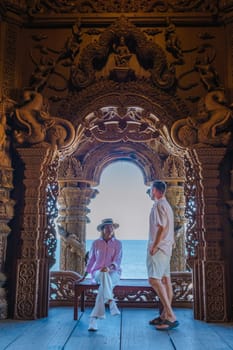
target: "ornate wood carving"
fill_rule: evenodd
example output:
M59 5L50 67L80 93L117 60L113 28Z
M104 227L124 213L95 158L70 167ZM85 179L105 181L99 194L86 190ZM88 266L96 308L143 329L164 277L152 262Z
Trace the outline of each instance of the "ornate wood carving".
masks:
M51 144L53 148L63 149L70 145L74 139L74 132L72 124L68 121L60 118L51 117L46 109L46 106L43 100L43 96L36 91L24 90L24 100L21 106L15 109L15 113L13 117L13 121L14 137L17 143L21 145L34 145L42 143L47 143Z
M92 189L84 183L77 183L74 187L74 183L69 183L69 177L68 180L68 184L64 186L61 182L61 187L59 199L59 217L57 221L58 227L58 231L61 236L61 264L60 268L64 270L76 271L82 275L85 264L85 259L86 249L85 245L86 239L86 224L88 220L87 215L89 211L87 207L91 199L95 197L97 191Z
M137 106L145 110L146 115L150 110L154 115L158 115L161 123L166 122L167 127L172 124L175 118L183 117L190 114L190 112L186 104L176 95L171 95L153 87L148 82L140 81L121 84L110 81L100 81L99 83L95 84L79 93L68 94L62 101L58 103L58 111L59 115L65 115L69 116L69 120L75 125L79 125L90 113L90 111L98 111L105 106L116 106L125 113L127 107ZM120 113L123 117L124 113Z
M6 276L4 275L6 262L7 240L8 235L11 231L8 225L9 221L13 218L15 201L10 198L10 193L13 187L13 170L11 166L11 159L9 149L9 139L6 134L7 126L6 122L7 118L7 114L12 106L11 100L7 98L3 95L0 101L0 319L7 318L8 314L7 305L7 293L5 284Z
M17 32L17 26L12 24L5 25L1 24L1 31L6 34L2 39L2 47L4 48L0 54L3 54L2 71L2 76L1 89L4 96L9 97L16 97L12 95L12 91L16 85L16 76L17 78L16 71L17 70L16 63L16 54Z
M205 315L205 320L213 322L224 322L227 320L226 305L227 296L225 275L226 273L226 267L224 261L216 261L206 261L203 266L205 279L206 283L205 294L206 292L205 299L205 306L206 310Z
M223 90L217 90L209 91L199 105L199 109L197 115L193 117L188 117L185 119L180 119L173 124L172 131L172 137L176 143L185 147L197 144L204 144L218 146L227 145L231 138L232 133L229 129L225 131L227 127L233 124L233 113L232 109L226 105L226 99Z
M226 314L227 287L225 278L227 271L227 267L224 261L223 248L223 239L222 208L218 200L219 196L218 190L220 183L220 176L219 171L220 165L226 152L226 149L222 148L215 149L214 154L211 148L200 148L195 150L202 165L201 180L203 188L204 215L203 220L203 235L205 243L203 262L203 281L205 281L204 293L200 294L200 299L204 298L201 305L205 305L205 319L208 320L225 322L227 318Z
M219 171L220 165L226 152L226 148L221 148L215 149L214 154L211 148L201 148L196 150L199 160L202 165L202 172L201 172L203 191L203 197L205 208L205 214L204 223L205 231L204 236L207 244L205 249L206 253L206 258L212 260L217 260L223 258L222 246L221 242L222 238L222 214L221 216L222 208L218 201L219 195L220 176ZM214 244L218 242L217 246Z
M21 9L22 11L26 11L31 15L38 13L47 13L51 14L64 13L79 13L83 14L88 13L120 13L125 12L142 13L140 12L149 13L158 13L162 14L166 12L206 12L214 15L218 14L218 0L189 0L183 3L178 0L164 0L158 1L154 0L142 1L129 0L125 1L121 1L105 0L106 1L98 0L89 0L88 2L84 0L63 1L55 0L38 0L30 4L25 0L20 1L20 3L13 0L4 0L4 5L13 7L13 9Z
M57 180L58 174L59 157L57 155L47 169L47 177L48 183L46 188L47 200L47 208L46 212L47 218L47 223L45 233L45 238L49 259L49 266L50 268L55 264L56 260L55 256L56 254L57 243L56 230L56 225L55 220L58 215L57 201L59 190L59 185Z
M177 207L177 232L183 219L183 186L177 182L180 175L186 196L187 235L187 250L190 264L193 268L195 287L195 317L208 320L226 321L226 285L222 246L221 208L217 207L220 161L225 151L222 146L229 146L232 128L232 110L230 105L225 104L225 97L217 72L214 67L217 39L213 45L215 24L232 20L231 6L225 2L192 0L136 1L66 1L38 0L31 3L27 1L4 0L0 7L0 13L4 15L4 19L26 24L25 31L32 25L36 33L33 37L35 44L31 49L31 58L35 65L24 99L16 108L10 127L17 143L24 147L19 152L25 165L25 203L21 233L22 244L17 265L15 318L34 318L47 315L47 307L45 293L48 289L48 261L46 239L49 244L49 256L53 255L55 244L53 228L56 211L54 202L57 195L57 186L55 173L56 159L48 170L53 157L45 152L52 146L55 155L58 147L60 159L72 153L72 158L65 159L60 169L61 201L62 266L82 271L84 258L85 227L87 210L86 206L93 193L91 186L98 184L102 169L113 160L122 158L134 162L144 169L144 181L149 184L154 177L164 178L171 183L171 195L178 190ZM2 72L4 95L9 96L9 90L17 86L15 78L16 44L16 26L7 24L5 50L4 67ZM38 27L45 22L50 26L69 24L72 35L65 37L60 49L55 50L47 44L48 34L39 33ZM185 47L177 24L188 23L200 23L204 19L214 27L208 32L202 32L191 47ZM68 120L52 117L43 101L46 95L59 115L65 116ZM12 204L7 201L8 208L3 202L2 209L9 218ZM124 17L115 20L124 12L128 12L131 23ZM184 158L185 173L176 157ZM4 187L3 198L9 199L9 192ZM11 166L3 171L2 179L11 170ZM83 21L73 22L80 13ZM189 12L194 12L195 16L184 19ZM51 176L49 189L47 175ZM215 269L219 273L215 281ZM74 141L74 126L77 132ZM39 56L33 55L35 48ZM168 17L175 18L174 24ZM51 227L46 230L47 221ZM4 255L4 241L1 254ZM182 240L180 250L184 249ZM225 17L221 17L220 8ZM48 200L53 202L50 208ZM219 308L219 300L223 306ZM160 28L155 27L159 22Z
M74 282L83 276L75 272L69 271L51 271L50 276L50 288L49 295L50 305L52 306L69 305L73 305L74 291Z
M175 238L175 245L173 251L171 262L171 271L175 272L176 271L187 271L186 261L185 246L186 234L185 229L185 225L187 221L185 218L185 206L184 187L181 178L176 181L175 178L169 178L167 179L162 179L167 181L168 185L167 192L167 197L173 209L174 213Z
M201 183L201 165L199 162L198 157L195 151L194 151L187 152L185 156L184 161L186 173L186 180L184 184L184 189L186 201L185 215L187 220L186 243L186 247L187 253L188 263L192 266L194 259L203 259L204 255L203 248L204 244L203 229L203 215L204 211L203 190Z
M79 274L68 271L51 272L50 289L50 305L54 306L71 305L73 306L74 292L73 284L80 276ZM192 276L190 272L182 273L174 272L172 275L172 283L174 295L174 299L173 302L175 306L192 307L193 299ZM116 296L120 305L140 307L154 307L157 302L158 304L158 297L151 293L142 289L137 292L139 293L131 292L129 287L124 291ZM84 304L91 306L94 304L96 296L96 292L92 290L85 293L86 299Z
M14 317L20 319L34 319L38 317L42 317L47 315L48 307L46 292L48 289L48 271L49 265L44 233L46 228L46 206L47 202L46 189L47 182L45 176L46 172L44 171L51 160L52 153L50 148L41 148L19 148L18 152L25 166L24 178L25 192L23 215L23 225L21 231L21 248L18 255L17 264L16 287L16 300L15 304Z

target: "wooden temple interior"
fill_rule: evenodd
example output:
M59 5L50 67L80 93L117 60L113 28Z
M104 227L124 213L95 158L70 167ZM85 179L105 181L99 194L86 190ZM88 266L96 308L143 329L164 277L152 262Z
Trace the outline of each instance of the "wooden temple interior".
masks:
M193 319L208 322L230 322L233 318L233 80L233 0L118 0L1 0L0 5L0 319L33 320L47 317L50 306L73 305L74 293L73 284L84 273L86 248L86 226L88 221L89 205L98 195L98 187L103 170L112 163L123 160L138 166L143 175L144 184L149 186L155 178L167 182L167 197L174 211L176 245L172 258L172 279L174 290L174 304L192 308ZM143 297L135 297L132 307L139 305L152 307L154 300L142 290ZM51 272L55 260L58 234L61 240L60 271ZM123 288L120 302L128 307L132 302L132 295ZM91 305L94 295L90 292L88 297Z

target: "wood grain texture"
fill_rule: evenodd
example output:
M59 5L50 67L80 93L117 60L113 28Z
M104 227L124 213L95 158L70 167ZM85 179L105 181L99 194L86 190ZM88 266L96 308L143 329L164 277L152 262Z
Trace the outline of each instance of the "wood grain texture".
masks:
M180 324L176 329L169 331L157 331L154 326L149 325L148 321L157 315L157 310L145 308L121 308L121 315L115 316L111 316L106 306L106 318L102 320L98 320L98 332L88 332L89 317L91 312L91 308L86 308L85 312L81 313L78 321L73 320L73 307L56 307L49 310L49 317L32 321L4 320L0 320L0 350L101 350L207 350L233 350L233 323L217 324L194 320L192 310L179 308L175 309L176 314Z

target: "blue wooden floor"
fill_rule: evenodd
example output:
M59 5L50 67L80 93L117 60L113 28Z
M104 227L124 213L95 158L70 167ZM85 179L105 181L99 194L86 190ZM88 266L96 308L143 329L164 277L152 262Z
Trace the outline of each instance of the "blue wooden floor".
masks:
M156 315L154 309L138 309L126 308L122 309L120 316L111 316L107 310L105 319L99 320L98 325L99 328L97 332L87 332L88 325L91 309L87 308L85 313L81 314L78 321L73 321L73 309L70 307L57 307L50 309L48 318L32 321L26 321L4 320L0 321L0 350L56 350L60 349L73 350L163 350L233 350L233 323L223 324L212 324L199 321L193 319L193 312L189 309L176 309L175 311L180 322L180 326L174 330L162 332L157 331L154 327L149 325L148 321Z

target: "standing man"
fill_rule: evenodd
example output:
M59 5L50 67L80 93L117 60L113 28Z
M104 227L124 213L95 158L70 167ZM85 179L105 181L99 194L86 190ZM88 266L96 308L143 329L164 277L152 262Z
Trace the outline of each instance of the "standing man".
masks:
M160 316L150 321L149 323L155 326L157 330L169 330L178 326L179 324L173 311L171 305L173 294L170 273L170 262L174 240L174 217L172 209L165 196L166 188L166 184L161 181L154 181L151 188L151 197L154 202L154 204L151 210L149 221L149 234L147 256L147 267L149 282L159 297L163 307L162 312Z
M94 307L90 316L89 331L98 331L97 322L97 318L101 319L105 318L105 304L109 304L109 307L111 315L119 315L120 312L113 297L113 289L119 282L121 271L122 249L122 242L115 238L114 229L119 228L118 224L114 223L112 219L103 219L101 224L97 226L97 230L101 232L101 236L92 243L88 260L86 267L86 271L84 274L84 279L89 272L95 281L100 284Z

